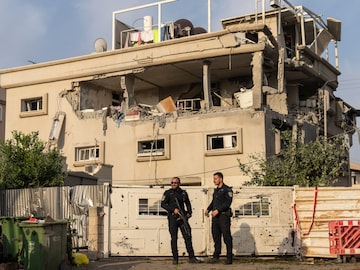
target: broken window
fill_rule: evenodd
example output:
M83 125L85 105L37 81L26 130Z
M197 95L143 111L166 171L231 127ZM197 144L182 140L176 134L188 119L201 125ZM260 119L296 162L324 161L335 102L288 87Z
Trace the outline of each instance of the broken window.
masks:
M208 134L206 137L207 148L206 155L214 155L229 154L242 153L242 130L237 131L239 132L233 132L217 134Z
M149 198L139 198L139 207L138 211L139 215L144 216L165 216L168 214L167 213L161 206L161 202L159 199Z
M141 141L138 142L138 156L163 156L164 154L165 139L160 139L159 140L155 140Z
M264 216L270 216L270 202L269 198L265 197L259 197L259 199L254 201L250 201L234 209L234 217L251 216L257 217Z
M21 108L20 117L24 117L31 116L47 114L47 94L43 95L45 96L35 97L29 98L21 100Z
M40 96L39 98L29 99L23 100L22 109L23 112L34 111L38 111L42 110L42 99Z
M222 134L208 135L207 138L207 150L226 149L233 149L237 147L237 134L235 133L231 133L227 134Z
M138 140L137 145L137 161L147 161L151 159L159 160L164 159L169 159L170 157L169 152L170 154L169 147L169 136L163 136L163 134L160 138L152 139L148 139Z

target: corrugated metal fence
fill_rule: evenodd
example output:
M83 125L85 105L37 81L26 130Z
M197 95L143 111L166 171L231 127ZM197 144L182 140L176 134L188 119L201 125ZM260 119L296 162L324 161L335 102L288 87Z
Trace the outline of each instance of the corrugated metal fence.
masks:
M37 217L45 217L49 215L56 220L60 220L65 219L70 220L71 227L76 233L73 237L73 241L74 247L83 247L87 246L88 240L88 211L90 207L102 207L106 206L109 200L108 195L108 186L76 186L74 187L65 186L61 187L38 188L30 189L22 189L0 190L0 216L13 217L28 217L32 214Z

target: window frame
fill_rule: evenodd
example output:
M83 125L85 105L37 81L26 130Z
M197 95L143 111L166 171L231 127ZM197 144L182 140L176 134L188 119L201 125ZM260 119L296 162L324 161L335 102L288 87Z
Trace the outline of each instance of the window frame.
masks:
M105 160L104 149L105 151L105 142L99 142L95 143L88 143L75 145L74 150L74 166L77 167L95 164L104 164ZM82 151L80 150L89 151L98 151L98 157L93 159L89 159L79 160L78 157L79 156L78 151Z
M20 104L20 116L21 118L28 117L44 115L47 115L48 113L48 94L43 94L45 95L21 99ZM28 105L34 102L38 102L41 101L41 107L40 109L32 110L30 107L29 109L31 110L27 110Z
M168 135L162 135L155 138L146 138L138 139L136 142L136 153L137 161L140 162L152 160L166 160L170 159L170 136ZM139 146L141 142L146 143L153 142L155 141L163 141L162 145L163 147L164 148L156 149L152 149L154 150L148 153L150 154L146 154L144 149L144 152L140 152ZM162 153L158 152L162 151Z
M241 204L233 209L234 211L233 217L236 218L258 218L260 217L265 218L269 218L272 216L271 209L270 204L271 206L271 198L269 197L262 197L262 196L255 199L249 199L245 201L242 201Z
M146 197L142 196L137 198L137 216L141 218L166 217L167 215L167 211L161 207L161 199L158 198L160 197ZM143 203L141 203L141 200L146 200L146 205ZM155 209L156 207L156 211L151 211L151 209ZM150 203L153 202L153 203L150 207ZM146 208L146 211L144 211L144 208ZM150 214L152 213L157 213L155 214Z
M240 129L235 131L233 130L221 132L217 132L209 133L205 134L205 156L215 156L219 155L238 154L242 154L243 152L243 143L242 128ZM236 137L236 145L235 147L227 148L219 148L213 149L213 148L209 146L211 138L216 137L234 136L235 135Z

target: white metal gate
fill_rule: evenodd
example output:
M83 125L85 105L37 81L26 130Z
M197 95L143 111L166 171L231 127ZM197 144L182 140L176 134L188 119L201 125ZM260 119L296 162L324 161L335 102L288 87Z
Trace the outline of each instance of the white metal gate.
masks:
M232 206L234 214L232 221L232 230L234 249L234 255L294 255L293 213L291 208L293 195L293 188L258 188L234 188L234 196ZM111 208L109 212L109 232L108 237L109 255L114 256L171 256L170 239L167 222L166 212L160 206L162 196L166 188L154 187L132 187L114 187L111 196ZM193 244L196 255L201 256L211 255L213 251L213 245L210 228L212 219L204 217L204 212L212 197L213 188L201 187L183 187L188 192L193 208L193 216L189 221L192 228ZM186 255L185 244L179 233L179 255Z
M295 254L295 237L293 213L292 209L293 199L293 189L290 187L256 187L254 188L233 188L234 196L232 206L234 213L231 229L232 229L234 252L235 255L291 255Z

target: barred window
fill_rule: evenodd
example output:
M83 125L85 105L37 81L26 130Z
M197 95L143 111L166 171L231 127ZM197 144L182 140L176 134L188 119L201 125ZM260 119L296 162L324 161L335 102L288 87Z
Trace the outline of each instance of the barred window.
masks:
M250 201L234 209L234 215L235 217L248 216L253 216L257 217L264 216L270 216L270 202L269 198L263 197L262 197L255 201Z
M166 216L167 214L166 210L161 207L161 202L159 199L149 198L139 198L139 202L138 211L139 215L144 216Z

